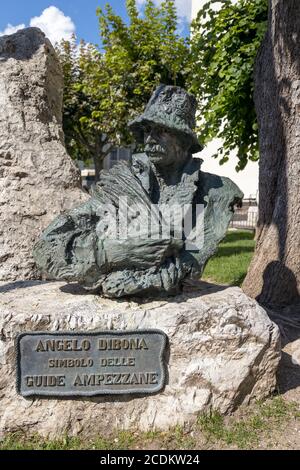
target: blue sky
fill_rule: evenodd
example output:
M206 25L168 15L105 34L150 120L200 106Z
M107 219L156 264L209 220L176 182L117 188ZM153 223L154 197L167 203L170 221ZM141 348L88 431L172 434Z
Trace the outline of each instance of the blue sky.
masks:
M63 37L67 38L75 31L78 39L82 38L89 42L95 43L99 43L97 18L95 13L97 7L104 7L106 3L110 3L116 13L120 15L125 19L126 15L125 0L19 0L1 1L0 34L11 34L22 27L29 26L40 26L52 41L59 40ZM180 29L184 35L188 33L188 19L190 16L191 0L176 0L179 16L180 14ZM136 0L141 9L145 0ZM162 0L154 0L158 3Z

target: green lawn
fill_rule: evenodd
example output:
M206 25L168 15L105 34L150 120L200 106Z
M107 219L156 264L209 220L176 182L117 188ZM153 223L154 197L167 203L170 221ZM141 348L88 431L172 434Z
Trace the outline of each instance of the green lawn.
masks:
M209 260L203 274L202 279L216 283L240 286L245 278L254 250L255 243L254 240L254 232L238 230L228 232L222 243L220 243L218 250L215 256Z

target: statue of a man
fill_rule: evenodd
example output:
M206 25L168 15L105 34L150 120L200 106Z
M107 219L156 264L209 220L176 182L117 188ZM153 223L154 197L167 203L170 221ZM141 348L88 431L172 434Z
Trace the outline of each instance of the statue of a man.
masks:
M107 297L120 297L128 295L174 294L180 291L184 278L199 278L207 261L215 252L219 241L224 237L233 213L233 206L241 201L243 194L231 180L201 172L201 159L193 158L191 154L199 152L202 148L193 130L195 126L196 99L179 87L161 85L154 92L143 114L129 124L139 144L143 145L145 153L134 155L130 166L123 162L106 171L102 171L91 198L88 202L55 219L43 233L41 239L35 246L34 255L40 270L50 278L79 282L87 289L97 291ZM177 208L177 224L174 217L168 220L169 233L164 229L166 208ZM202 207L200 229L202 242L195 245L191 242L199 235L195 207ZM182 223L186 208L190 211L189 233L184 233ZM120 220L126 220L126 235L123 229Z

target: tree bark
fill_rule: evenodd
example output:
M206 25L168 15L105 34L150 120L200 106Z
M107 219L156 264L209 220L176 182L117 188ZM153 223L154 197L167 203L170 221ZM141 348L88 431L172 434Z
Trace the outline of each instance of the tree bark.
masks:
M256 239L256 251L243 286L245 292L265 305L276 306L299 303L300 275L300 104L300 0L269 0L269 18L268 31L257 58L255 73L255 103L259 126L260 151L259 186L259 218Z
M109 143L106 135L100 132L99 136L95 136L95 143L94 147L93 158L95 169L95 182L99 181L100 173L103 168L104 160L107 155L112 151L113 147L114 146L110 143Z
M93 158L95 170L95 182L99 181L100 173L103 168L103 163L106 156L106 154L103 154L98 152L98 153L93 155Z

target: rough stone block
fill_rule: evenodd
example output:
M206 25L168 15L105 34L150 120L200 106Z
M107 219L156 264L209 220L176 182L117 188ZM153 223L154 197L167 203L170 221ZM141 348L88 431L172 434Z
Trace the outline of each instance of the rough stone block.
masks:
M224 288L203 283L193 290L188 290L179 296L162 300L110 300L86 293L74 284L66 285L60 282L32 282L0 284L0 369L0 434L17 431L55 437L67 433L71 435L82 433L90 437L100 433L106 434L115 429L164 430L174 426L194 422L200 413L215 409L225 414L254 399L261 399L267 396L274 390L276 383L276 372L280 357L280 341L278 327L271 322L266 313L255 301L249 298L238 287ZM169 337L168 380L165 390L155 395L136 397L131 396L70 399L24 398L16 393L15 340L18 333L26 331L78 331L150 329L162 329Z
M62 127L62 110L63 76L57 56L50 42L38 28L26 28L12 35L0 37L0 280L34 279L39 277L32 255L32 249L41 232L55 216L87 199L87 195L81 188L79 171L66 152Z

